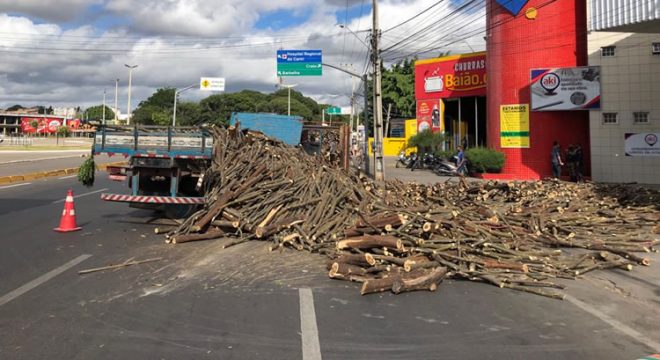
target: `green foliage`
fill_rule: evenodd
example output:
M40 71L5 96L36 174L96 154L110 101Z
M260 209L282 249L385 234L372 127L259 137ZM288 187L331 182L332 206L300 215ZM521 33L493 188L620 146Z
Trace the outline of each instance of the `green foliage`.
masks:
M167 125L171 124L173 111L174 97L176 89L172 88L160 88L147 99L141 102L132 114L132 123L143 125Z
M414 65L415 59L405 59L395 64L392 68L383 70L382 81L383 107L387 109L388 105L392 103L392 117L403 117L412 118L415 116L416 108L414 88Z
M291 114L303 117L303 118L308 120L313 118L313 110L309 108L299 100L292 97L291 102ZM288 110L288 98L284 97L276 97L271 100L269 104L272 112L283 115L286 115Z
M77 180L87 187L93 186L95 178L95 174L96 166L94 161L93 156L90 156L82 163L78 171Z
M457 154L459 152L455 150L439 150L434 153L434 154L436 157L449 161L451 161L451 158Z
M60 137L61 136L65 137L69 135L70 131L68 127L63 125L64 126L58 126L57 129L57 133Z
M103 118L103 105L99 105L88 108L84 113L84 118L91 120L96 120L101 121ZM106 105L105 108L105 119L114 119L114 111Z
M505 154L494 149L478 147L480 148L470 148L465 151L465 155L468 162L468 166L471 172L482 173L499 173L504 165L505 159Z
M314 120L321 121L321 112L324 107L319 104L313 99L309 97L305 97L301 92L296 91L292 89L291 92L292 108L293 110L293 102L295 98L298 102L302 105L310 112L311 112L311 116L307 117L296 113L295 115L303 116L306 120ZM271 94L270 99L271 102L277 98L283 98L288 99L288 89L281 89ZM278 113L279 114L286 114L286 112ZM294 114L292 109L292 115Z
M227 124L232 112L252 112L274 113L283 115L287 114L289 89L281 89L271 94L267 94L256 91L246 90L234 93L226 93L211 95L197 103L191 102L177 102L177 125L194 125L203 123L212 124ZM174 94L176 89L170 88L159 89L146 100L141 102L138 107L133 113L133 122L137 124L144 124L169 125L172 121ZM303 117L307 121L313 120L320 121L322 107L314 100L296 91L291 89L291 114ZM344 121L346 117L333 117L333 121Z
M145 125L160 125L165 126L171 124L172 109L164 109L154 105L149 104L141 106L133 112L132 117L132 123L136 124Z
M177 104L177 125L186 126L190 126L195 125L200 120L201 116L201 110L200 105L194 102L189 102L181 102Z
M440 150L445 139L445 135L439 132L433 133L429 128L411 137L408 142L408 147L417 147L420 154L430 153L434 153Z
M245 90L237 93L227 93L212 95L202 100L199 105L200 109L200 118L201 122L212 124L227 124L230 116L232 112L269 112L268 106L263 106L267 101L268 95L255 91Z

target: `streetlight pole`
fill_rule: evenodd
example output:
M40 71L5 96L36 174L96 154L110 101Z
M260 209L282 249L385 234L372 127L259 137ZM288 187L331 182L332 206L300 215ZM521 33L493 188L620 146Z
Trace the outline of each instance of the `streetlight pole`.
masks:
M379 42L380 32L379 27L378 4L378 0L373 0L372 4L373 14L372 52L373 56L374 74L374 109L373 113L374 117L374 158L375 162L374 171L374 180L379 181L384 180L383 145L383 128L382 105L381 72L382 60L379 53Z
M118 116L117 111L118 113L118 87L119 79L116 79L115 82L115 100L114 113L114 117L115 125L117 125L117 120Z
M128 93L127 118L127 124L130 125L131 117L131 96L132 76L132 70L138 67L138 65L133 65L133 66L126 64L125 65L129 70L129 78Z
M102 124L105 125L106 121L106 89L104 88L103 96L103 100L102 117Z
M188 86L180 90L175 89L174 101L173 112L173 116L172 127L176 126L176 117L177 103L178 95L183 92L192 88L196 86L197 85L196 83Z
M298 85L296 84L281 84L278 86L283 87L288 89L288 111L287 113L289 117L291 114L291 101L290 103L291 97L291 88L292 88Z

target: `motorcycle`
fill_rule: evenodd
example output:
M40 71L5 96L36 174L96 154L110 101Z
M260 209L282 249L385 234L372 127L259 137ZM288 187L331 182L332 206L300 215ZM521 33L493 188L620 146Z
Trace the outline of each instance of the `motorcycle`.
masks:
M456 156L451 156L450 160L440 159L438 161L433 169L434 173L440 176L458 176L458 168L456 164L457 159Z
M395 166L396 168L400 168L402 166L405 168L407 168L412 160L414 155L416 156L415 152L410 154L412 155L406 156L405 151L401 151L398 156Z

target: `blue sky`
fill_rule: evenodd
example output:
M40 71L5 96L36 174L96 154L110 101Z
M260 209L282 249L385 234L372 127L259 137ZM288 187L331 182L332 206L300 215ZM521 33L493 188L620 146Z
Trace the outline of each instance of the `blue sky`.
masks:
M371 1L362 0L40 0L22 0L0 3L0 48L3 52L3 60L0 66L0 108L18 103L86 106L98 104L105 88L114 97L114 79L120 79L119 107L125 109L127 74L124 64L139 64L133 75L132 105L136 105L160 87L183 87L195 82L202 76L226 77L228 92L248 89L270 92L279 81L276 74L275 54L278 48L297 49L322 49L324 62L346 66L360 72L367 68L366 48L353 35L337 26L346 22L354 32L371 28ZM322 77L286 77L283 82L297 84L296 89L322 102L346 107L355 84L348 75L332 69L324 70ZM438 0L382 0L380 12L381 27L386 30L434 4ZM411 24L383 35L384 46L405 37L422 24ZM456 0L445 1L428 22L438 21ZM207 95L191 90L182 95L193 99ZM358 37L365 42L368 32L361 32ZM424 42L431 41L438 34L431 34ZM458 19L456 29L466 22ZM412 49L402 48L403 53Z

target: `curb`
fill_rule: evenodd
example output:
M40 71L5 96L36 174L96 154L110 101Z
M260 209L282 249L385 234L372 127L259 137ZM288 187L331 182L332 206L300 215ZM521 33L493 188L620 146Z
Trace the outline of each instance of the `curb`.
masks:
M53 170L41 172L31 173L20 175L6 176L0 177L0 185L13 183L18 182L35 180L49 177L62 176L68 175L77 174L79 168L67 168L63 169ZM120 161L122 162L105 163L97 165L97 170L106 170L110 166L118 166L125 165L128 163L125 161Z

